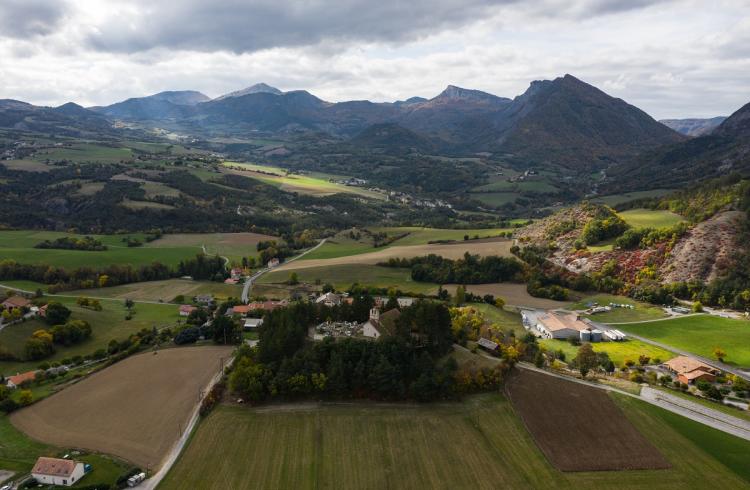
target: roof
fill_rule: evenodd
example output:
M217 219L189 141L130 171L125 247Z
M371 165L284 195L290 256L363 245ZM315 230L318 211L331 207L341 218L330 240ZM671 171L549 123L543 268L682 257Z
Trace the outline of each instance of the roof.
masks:
M696 369L689 372L683 372L678 374L684 377L689 380L693 380L698 378L702 376L714 376L714 374L705 370L701 369Z
M497 349L499 345L495 342L485 338L480 338L477 343L482 347L492 350L496 350Z
M400 310L394 308L380 315L378 320L370 319L369 322L381 335L394 335L396 331L396 322L401 314Z
M17 386L26 381L34 380L36 376L36 371L30 371L23 373L12 376L7 377L7 380Z
M569 312L550 311L549 313L539 316L538 319L549 332L570 329L580 331L591 328L588 324L581 320L577 314Z
M252 302L247 305L250 310L266 310L270 311L285 306L287 303L283 301L269 301L262 302Z
M328 293L323 294L316 299L316 303L319 303L327 301L337 303L341 301L341 298L337 294L330 292L326 292Z
M689 373L693 371L699 370L703 372L718 372L719 370L694 358L686 356L678 356L664 363L664 364L674 371L680 374Z
M14 295L8 298L1 303L7 307L23 307L28 306L31 302L27 299L21 296Z
M232 313L235 314L246 314L250 311L254 309L259 309L257 308L253 308L251 303L247 305L237 305L233 307L232 308Z
M32 470L32 474L39 474L63 477L68 477L72 475L78 462L72 460L44 457L39 457Z
M196 306L188 305L180 305L179 310L181 312L191 312L198 308L194 307Z

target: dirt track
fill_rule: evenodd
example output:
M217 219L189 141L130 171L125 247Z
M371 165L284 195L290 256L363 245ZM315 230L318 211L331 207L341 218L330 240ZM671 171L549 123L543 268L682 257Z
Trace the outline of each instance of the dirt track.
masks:
M156 469L185 428L198 399L199 393L220 369L220 359L231 355L230 347L207 346L166 349L155 354L147 353L128 358L36 404L12 414L10 420L13 425L35 439L61 447L94 450L114 455L147 469Z
M579 384L566 382L544 374L524 370L507 382L506 390L515 409L529 430L538 446L553 465L562 471L586 471L656 469L670 468L670 464L659 452L631 423L605 392Z
M433 254L452 259L461 258L467 252L487 256L491 255L506 256L511 256L510 249L512 241L504 239L494 239L485 241L472 241L447 244L418 245L410 246L395 246L368 253L328 259L320 259L300 260L280 266L274 270L288 270L349 264L375 264L393 258L409 258Z

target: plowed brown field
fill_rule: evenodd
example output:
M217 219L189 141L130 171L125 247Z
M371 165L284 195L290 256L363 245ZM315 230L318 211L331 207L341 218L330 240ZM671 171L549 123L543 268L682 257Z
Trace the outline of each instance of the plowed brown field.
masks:
M62 447L72 447L97 451L114 455L143 467L153 469L157 468L185 427L198 400L199 393L219 371L221 359L231 355L231 347L209 346L167 349L154 353L141 354L123 360L60 392L12 415L11 424L39 441Z
M529 430L538 446L553 465L563 471L588 471L654 469L671 468L670 464L661 454L631 423L604 391L560 379L547 375L524 370L507 382L506 390L515 409Z

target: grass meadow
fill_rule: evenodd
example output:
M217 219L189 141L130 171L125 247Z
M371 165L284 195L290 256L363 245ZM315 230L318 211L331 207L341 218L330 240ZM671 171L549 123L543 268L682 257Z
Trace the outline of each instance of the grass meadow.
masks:
M619 326L619 329L668 345L709 358L713 358L713 349L720 346L728 355L723 359L728 363L744 367L750 366L750 321L724 318L704 314L676 318L653 322L637 323Z
M645 355L652 359L658 359L663 362L676 356L671 352L635 339L628 339L628 340L617 342L599 342L591 344L595 352L606 352L617 367L621 367L625 365L625 361L629 359L637 363L640 355ZM538 341L543 347L550 351L555 351L562 350L565 354L568 362L576 356L579 347L573 346L567 341L551 339L542 339Z
M668 316L661 307L656 306L634 300L630 298L622 296L606 294L597 294L592 296L588 296L581 300L567 307L572 310L583 310L589 308L590 304L597 303L601 306L606 306L611 303L633 305L635 309L623 308L613 308L611 311L587 316L597 322L604 323L637 322L665 318Z
M680 216L669 211L661 210L637 209L633 209L618 213L623 220L634 228L668 228L686 220Z
M331 283L338 289L345 290L355 283L375 287L384 288L395 287L405 292L429 294L437 291L438 284L416 282L412 280L408 269L391 268L365 264L346 264L324 267L303 268L294 270L300 281L311 284L319 281L324 284ZM275 271L264 275L257 281L261 284L281 283L287 281L292 271Z
M179 318L177 305L165 304L135 303L132 320L125 320L127 311L122 300L112 300L102 299L102 311L95 311L77 306L75 297L55 297L49 299L61 302L72 311L71 319L80 319L89 322L92 327L92 336L84 342L68 347L56 346L56 354L44 360L51 362L79 355L88 355L99 349L105 348L111 340L124 340L131 334L144 328L161 327L175 325ZM0 344L18 356L22 356L25 342L35 330L51 328L48 324L39 319L33 319L22 323L9 326L0 331ZM43 361L24 362L14 361L0 361L0 372L4 374L13 374L34 368Z
M375 403L263 407L221 406L200 424L187 447L160 487L167 490L181 488L261 488L506 488L513 489L546 488L581 489L699 488L709 485L719 488L747 488L750 482L739 458L750 451L750 443L708 428L697 437L690 434L694 423L638 401L616 397L615 401L644 436L652 442L672 464L672 468L664 470L561 472L552 467L540 451L505 397L499 394L470 397L463 402L425 405L380 405Z

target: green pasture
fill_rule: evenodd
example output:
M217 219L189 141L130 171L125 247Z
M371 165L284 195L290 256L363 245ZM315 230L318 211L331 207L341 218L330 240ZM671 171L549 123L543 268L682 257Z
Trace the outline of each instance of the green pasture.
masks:
M597 294L592 296L588 296L578 302L571 304L568 308L572 310L583 310L588 309L590 304L596 303L600 306L606 306L611 303L633 305L635 309L621 308L613 308L610 312L599 313L587 316L593 320L602 323L636 322L664 318L667 316L663 309L657 306L642 302L636 301L628 297L608 294Z
M660 197L673 192L673 190L667 189L657 189L655 190L639 191L603 196L592 199L592 202L604 204L613 207L623 203L644 198Z
M750 321L730 319L704 314L669 319L653 322L637 323L618 326L617 328L676 348L709 358L713 358L713 349L719 346L726 352L725 362L744 367L750 366Z
M312 284L319 280L322 284L330 283L340 290L345 290L355 283L368 286L382 288L394 287L406 292L428 294L435 293L439 285L430 283L416 282L411 279L410 271L406 269L392 268L363 264L345 264L332 266L294 269L299 281ZM269 284L287 282L292 271L275 271L264 275L259 280L259 284Z
M618 213L623 220L634 228L669 228L685 220L682 217L669 211L664 210L632 209Z
M606 352L617 367L621 367L625 365L625 360L631 360L638 363L639 356L644 355L650 357L652 360L657 359L663 362L676 356L671 352L635 339L627 339L627 340L616 342L599 342L591 344L595 352ZM566 361L572 360L577 354L579 347L573 346L567 341L551 339L542 339L538 342L549 351L555 351L562 350L566 356Z
M57 346L55 354L43 360L51 362L79 355L88 355L99 349L105 349L111 340L124 340L130 335L144 328L161 327L176 325L179 319L178 306L173 304L135 303L132 319L126 320L127 311L122 300L101 299L102 311L95 311L77 306L75 296L70 297L47 297L51 301L58 301L66 305L72 312L71 319L80 319L89 322L92 327L92 336L84 342L69 347ZM25 341L37 330L51 328L48 324L40 319L33 319L17 324L11 325L0 331L0 344L19 357L23 357ZM23 362L19 361L0 361L0 372L5 374L28 371L39 365L42 361Z

